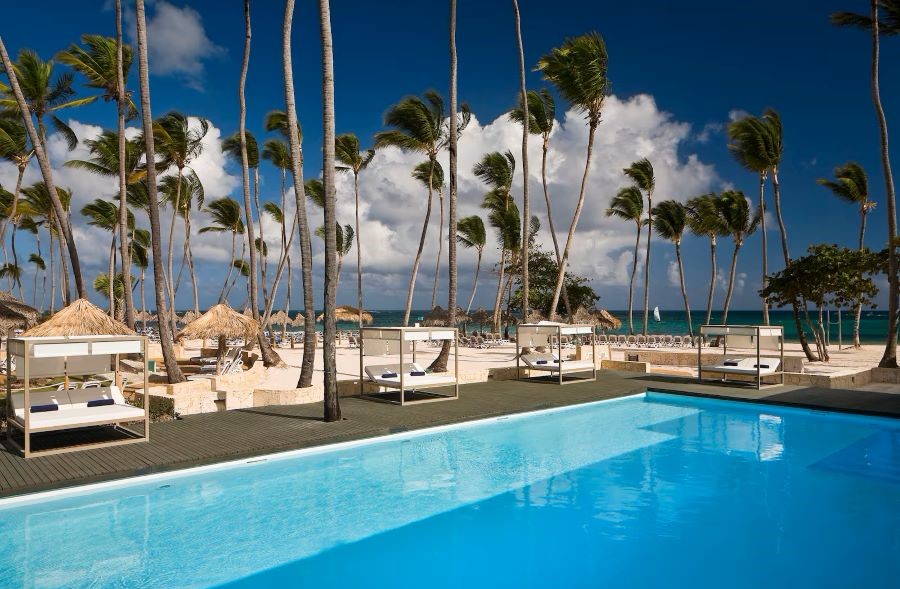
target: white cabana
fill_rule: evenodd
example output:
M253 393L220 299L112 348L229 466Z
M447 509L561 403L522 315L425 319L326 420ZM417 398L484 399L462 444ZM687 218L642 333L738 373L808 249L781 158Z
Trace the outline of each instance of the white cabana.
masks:
M147 338L142 336L123 335L117 336L46 337L23 337L10 339L7 348L7 365L16 366L7 379L7 438L27 457L149 440L149 403L145 393L143 408L127 404L122 393L123 384L119 370L119 357L124 354L141 354L144 365L144 392L147 388L146 354ZM31 450L31 434L90 427L113 426L121 439L36 451ZM109 386L101 386L101 381L70 382L70 376L91 376L114 373ZM45 386L33 386L32 379L63 377L63 382ZM139 432L123 425L143 421L143 431ZM21 446L15 439L12 429L20 430L24 437Z
M698 380L702 381L704 372L711 372L723 375L721 380L725 381L731 376L752 377L757 389L761 389L763 377L780 376L780 384L784 384L784 330L782 326L764 325L703 325L699 328L701 336L698 340ZM717 364L704 366L702 360L703 340L710 337L720 338L723 358ZM765 350L770 351L764 355Z
M545 321L517 325L516 377L521 379L521 370L523 362L530 378L532 370L548 373L551 377L556 376L560 385L579 381L596 379L596 346L592 325L582 324L570 324ZM562 356L563 336L589 338L593 355L590 360L567 360ZM591 372L589 377L577 378L566 381L565 376ZM538 352L534 350L538 347L548 348L550 352ZM528 352L524 354L522 348L529 348ZM555 353L552 347L556 347Z
M459 395L458 370L458 341L456 328L442 327L375 327L361 329L359 390L362 397L404 405L408 404L453 399L457 399ZM417 363L416 344L421 341L449 341L453 342L453 373L429 373ZM365 356L399 356L399 363L382 363L365 366ZM377 393L364 393L365 379L378 385ZM434 389L453 387L452 396ZM407 392L414 393L416 398L407 399Z

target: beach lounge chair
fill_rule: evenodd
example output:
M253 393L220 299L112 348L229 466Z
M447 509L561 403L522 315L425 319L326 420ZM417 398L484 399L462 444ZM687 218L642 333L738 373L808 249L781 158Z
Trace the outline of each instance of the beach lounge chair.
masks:
M638 347L645 347L647 344L647 337L643 335L638 335L636 336L635 345Z
M634 335L627 335L625 345L628 347L633 347L637 345L637 337Z
M779 358L769 357L760 357L758 364L755 357L748 358L726 358L715 365L702 367L704 372L718 372L726 375L723 380L730 374L762 377L772 375L777 373L780 366L780 362Z
M94 380L83 381L81 388L83 389L98 388L102 387L100 381Z
M659 347L659 337L655 335L648 335L647 338L647 347Z
M80 427L100 425L116 425L145 419L144 409L127 404L118 386L81 389L30 392L29 429L31 433L62 430ZM14 413L10 418L24 428L25 421L24 393L13 393L12 398Z
M555 376L559 377L560 384L563 384L563 376L573 374L591 372L590 376L580 380L596 380L596 368L593 360L572 360L560 359L556 354L549 352L542 352L532 351L532 352L520 354L518 358L523 362L529 371L537 371L549 373L550 377Z

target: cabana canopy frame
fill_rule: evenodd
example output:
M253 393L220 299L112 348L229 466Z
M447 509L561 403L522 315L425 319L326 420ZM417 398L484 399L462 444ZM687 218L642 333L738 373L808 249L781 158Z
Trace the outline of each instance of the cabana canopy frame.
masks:
M547 372L551 377L555 374L559 386L576 382L596 380L596 341L593 335L594 326L586 324L568 324L545 321L517 325L516 378L521 380L521 370L523 361L530 379L532 370ZM562 336L590 336L592 355L590 362L582 360L570 361L562 357ZM522 348L548 347L552 349L552 336L556 337L557 353L548 355L528 354L522 354ZM564 376L590 372L590 377L576 378L567 382Z
M361 397L394 403L398 402L386 398L381 388L399 390L399 405L455 399L459 398L458 329L449 327L371 327L361 329L359 393ZM452 376L443 374L425 374L423 369L416 364L416 343L423 341L447 341L452 341L454 345L454 370ZM369 355L392 355L399 352L399 364L364 367L364 357L368 349ZM379 393L364 393L364 383L367 377L369 381L378 385ZM407 399L406 394L407 389L426 397L419 399ZM453 386L453 394L449 395L430 390ZM412 356L412 364L404 364L404 357L409 352Z
M720 365L706 366L706 372L722 373L722 382L726 381L729 375L753 376L757 390L762 388L762 379L771 376L780 376L780 384L784 385L784 330L782 326L766 325L703 325L699 327L701 336L698 340L698 380L702 382L704 369L702 361L703 340L706 336L723 337L722 353L724 358ZM747 349L755 349L755 358L727 359L729 344L732 348ZM778 350L778 359L762 357L761 353L763 349ZM771 366L773 360L777 360L777 367Z
M7 366L16 365L7 377L7 438L26 458L92 448L148 441L150 421L146 362L147 350L147 337L134 335L67 337L37 336L9 339L7 349ZM126 436L122 439L55 448L37 451L31 449L31 435L35 433L59 431L104 425L113 427ZM122 394L122 382L119 371L119 355L141 353L144 364L144 409L125 404ZM110 387L75 389L69 385L69 376L87 376L107 372L115 373ZM32 391L32 378L64 376L64 381L59 390ZM122 424L143 422L143 432L138 432ZM19 445L12 433L13 429L20 430L24 435L23 444ZM21 393L13 390L12 384L14 380L23 382Z

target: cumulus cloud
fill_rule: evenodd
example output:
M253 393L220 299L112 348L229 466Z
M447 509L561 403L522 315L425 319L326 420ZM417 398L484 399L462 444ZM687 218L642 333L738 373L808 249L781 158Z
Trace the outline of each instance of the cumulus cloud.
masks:
M670 260L667 266L667 279L670 286L676 287L680 287L680 276L677 262L673 260Z

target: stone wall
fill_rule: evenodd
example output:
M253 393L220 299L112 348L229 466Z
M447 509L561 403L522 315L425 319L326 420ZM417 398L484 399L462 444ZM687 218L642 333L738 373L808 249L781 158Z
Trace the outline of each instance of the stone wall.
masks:
M620 350L625 354L625 358L634 361L647 363L660 366L697 366L697 351L675 351L652 349L625 348ZM716 365L722 361L725 356L719 349L704 349L701 355L701 361L704 366ZM803 356L784 356L784 363L785 371L800 373L803 368ZM756 357L755 354L743 353L728 353L727 358L739 358ZM760 354L766 357L778 357L778 352L765 351Z

